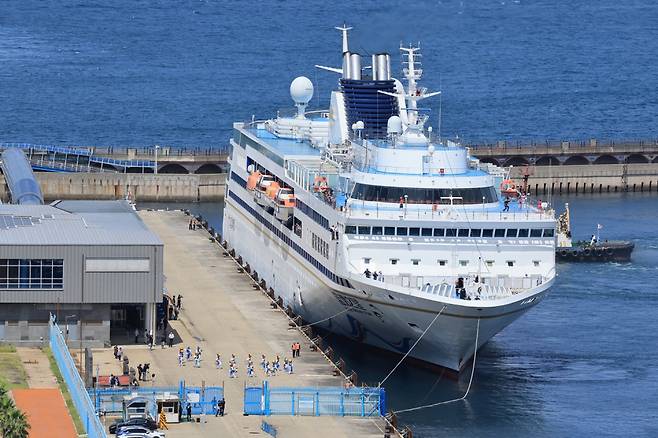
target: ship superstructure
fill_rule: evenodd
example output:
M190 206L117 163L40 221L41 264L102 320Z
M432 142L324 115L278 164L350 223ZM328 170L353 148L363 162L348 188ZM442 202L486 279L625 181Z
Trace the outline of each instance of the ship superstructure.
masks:
M528 200L523 204L500 198L494 178L462 145L437 138L427 124L429 115L417 103L436 94L418 84L423 74L418 47L403 47L403 82L392 77L389 53L372 54L371 65L363 67L361 55L349 51L348 28L343 25L342 67L317 67L340 74L338 88L331 93L330 110L308 111L307 106L313 95L313 83L305 77L296 78L289 88L297 110L268 120L235 123L223 225L223 238L294 311L309 322L321 321L324 328L374 346L405 355L413 345L410 357L457 371L462 369L480 346L542 299L555 279L555 215L549 205Z

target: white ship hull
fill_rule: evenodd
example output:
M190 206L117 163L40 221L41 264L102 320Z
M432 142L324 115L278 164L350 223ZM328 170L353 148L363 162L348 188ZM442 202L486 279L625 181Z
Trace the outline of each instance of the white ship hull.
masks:
M234 249L282 300L309 323L329 319L318 325L330 331L369 345L404 355L422 335L421 341L413 348L410 357L435 365L460 372L474 355L477 325L479 320L478 348L532 307L541 301L552 284L552 279L511 297L492 301L469 301L443 297L423 298L400 293L387 289L386 285L354 276L349 278L354 288L345 288L330 281L231 199L227 199L224 211L223 236L229 247ZM246 202L255 209L259 207L249 198ZM439 312L441 313L427 332L423 334ZM371 298L388 296L388 301Z

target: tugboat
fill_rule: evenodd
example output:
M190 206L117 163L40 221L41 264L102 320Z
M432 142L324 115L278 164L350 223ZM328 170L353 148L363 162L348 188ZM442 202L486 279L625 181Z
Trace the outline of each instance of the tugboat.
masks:
M570 214L568 202L565 206L565 212L559 216L557 226L557 232L556 261L561 262L630 262L632 252L634 248L634 243L627 241L610 241L606 240L601 242L599 236L599 231L603 228L601 224L597 224L597 233L591 237L590 241L582 241L572 242L572 238L570 226Z

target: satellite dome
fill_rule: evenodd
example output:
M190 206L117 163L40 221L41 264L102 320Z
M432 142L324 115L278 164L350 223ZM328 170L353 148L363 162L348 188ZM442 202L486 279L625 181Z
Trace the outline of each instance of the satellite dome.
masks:
M312 82L307 77L301 76L293 80L290 86L290 93L291 97L296 104L307 104L311 100L313 96L314 88Z
M394 115L390 117L389 116L387 123L387 133L390 134L401 134L402 132L402 122L399 116Z

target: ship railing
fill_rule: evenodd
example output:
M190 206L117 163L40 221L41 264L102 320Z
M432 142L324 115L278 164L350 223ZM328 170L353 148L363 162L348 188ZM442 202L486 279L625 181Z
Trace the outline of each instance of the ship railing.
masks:
M505 212L487 207L468 209L462 208L458 205L434 204L404 204L402 209L392 203L374 202L362 203L358 201L351 201L346 210L346 216L354 218L366 216L372 218L407 220L426 220L463 221L491 221L514 222L526 220L554 220L555 214L553 209L544 209L524 208Z
M506 276L494 277L479 277L477 282L474 281L475 275L466 278L463 295L465 299L478 300L494 300L507 298L541 285L551 277L538 274L533 274L526 277L510 277ZM376 279L370 274L370 281L380 282L388 286L393 286L413 292L420 292L424 294L448 298L460 298L460 292L456 287L456 278L449 276L383 275L378 275Z

